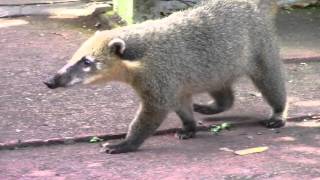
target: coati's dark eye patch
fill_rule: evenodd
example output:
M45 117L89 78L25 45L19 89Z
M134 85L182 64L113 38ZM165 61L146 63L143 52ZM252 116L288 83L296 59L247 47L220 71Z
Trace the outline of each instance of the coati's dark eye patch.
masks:
M83 61L84 65L88 66L92 65L93 62L87 59L86 59Z
M93 58L89 57L86 57L86 56L81 59L81 60L85 66L90 66L94 63Z

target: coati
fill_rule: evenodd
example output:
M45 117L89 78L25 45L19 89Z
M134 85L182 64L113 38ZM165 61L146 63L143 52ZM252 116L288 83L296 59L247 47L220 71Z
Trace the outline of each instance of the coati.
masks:
M157 20L151 20L138 24L96 33L90 38L78 49L69 62L50 79L44 83L50 88L68 87L78 84L104 83L110 81L119 81L124 82L132 86L140 98L141 102L137 115L131 123L126 138L119 143L106 145L103 150L108 153L123 153L136 150L156 130L171 111L175 111L182 121L183 127L176 135L181 139L186 139L194 137L196 132L196 125L193 115L193 111L205 114L214 114L228 110L232 106L234 99L232 84L240 77L245 76L249 77L260 91L273 110L272 116L263 123L270 128L278 128L284 126L286 121L286 92L283 67L279 57L279 51L275 37L274 26L267 9L271 10L272 0L208 0L191 9L175 13L165 18ZM216 101L208 105L192 104L192 98L194 94L207 92Z

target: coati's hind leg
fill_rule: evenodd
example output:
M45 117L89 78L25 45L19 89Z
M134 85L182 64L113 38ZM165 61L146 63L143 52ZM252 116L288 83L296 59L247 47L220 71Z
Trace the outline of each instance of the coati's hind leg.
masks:
M261 61L257 61L260 63L256 67L255 73L250 76L256 86L261 92L263 96L271 107L272 107L273 111L271 118L262 122L266 127L271 128L278 128L284 126L286 122L287 111L286 92L284 74L282 68L283 68L278 55L270 53L266 58L268 59Z
M194 119L192 107L192 100L191 96L189 97L185 97L181 100L181 104L179 109L175 111L181 120L183 125L182 130L178 131L176 134L176 136L180 139L188 139L194 137L196 132L196 123Z
M234 100L234 95L231 87L224 87L224 88L218 91L211 92L209 93L211 97L212 97L216 100L208 105L193 104L194 111L199 113L208 115L215 114L225 111L231 108L233 104Z

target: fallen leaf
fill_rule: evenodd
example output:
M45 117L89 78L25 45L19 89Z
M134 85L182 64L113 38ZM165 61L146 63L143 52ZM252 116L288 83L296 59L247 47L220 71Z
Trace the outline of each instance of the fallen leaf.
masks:
M268 150L268 147L264 146L260 147L258 147L245 149L236 151L234 151L235 154L243 156L244 155L246 155L256 153L260 153L265 151Z

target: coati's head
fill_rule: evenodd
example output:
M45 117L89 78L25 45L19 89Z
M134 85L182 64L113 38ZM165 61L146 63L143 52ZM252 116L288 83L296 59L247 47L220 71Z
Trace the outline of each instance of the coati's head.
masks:
M60 87L68 87L72 86L76 84L88 84L100 82L105 82L114 80L127 81L129 75L128 72L131 68L140 63L136 60L142 55L133 49L137 49L131 46L133 48L128 48L127 43L123 39L117 38L110 38L109 33L107 32L98 32L87 40L76 52L70 61L64 66L52 77L48 80L44 82L49 88L54 89Z

